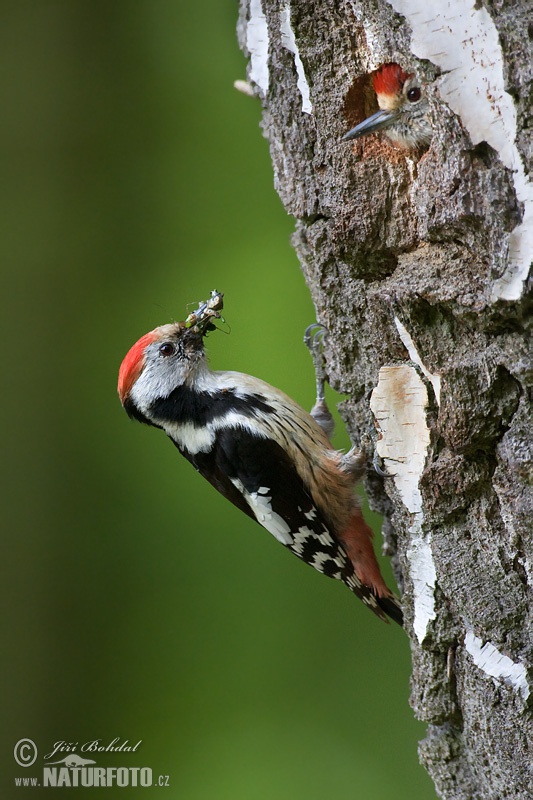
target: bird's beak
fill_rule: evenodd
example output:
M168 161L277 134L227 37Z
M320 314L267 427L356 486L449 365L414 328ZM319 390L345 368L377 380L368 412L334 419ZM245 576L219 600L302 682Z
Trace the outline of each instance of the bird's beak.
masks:
M398 119L398 112L392 111L380 110L365 120L360 123L348 132L342 137L342 141L345 141L361 137L374 132L388 128Z

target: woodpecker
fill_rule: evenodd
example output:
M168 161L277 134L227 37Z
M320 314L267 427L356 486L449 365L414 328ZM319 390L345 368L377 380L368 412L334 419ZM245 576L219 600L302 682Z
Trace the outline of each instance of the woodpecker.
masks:
M394 143L408 150L414 150L427 147L431 141L432 130L429 118L429 104L422 85L413 73L405 73L398 64L389 63L381 66L373 75L373 84L380 110L356 126L342 137L343 141L359 138L373 132L383 130L386 136Z
M142 336L127 353L120 368L118 386L120 400L129 417L163 430L181 453L223 496L261 525L291 552L323 574L341 581L385 622L388 617L403 625L400 603L384 583L372 546L372 531L365 521L352 488L365 469L366 456L353 448L347 455L334 450L329 439L334 424L324 397L325 375L320 326L310 326L305 337L315 363L317 378L317 402L310 414L280 390L257 378L239 372L210 370L205 356L204 337L222 306L222 295L213 291L212 298L184 321L163 325Z

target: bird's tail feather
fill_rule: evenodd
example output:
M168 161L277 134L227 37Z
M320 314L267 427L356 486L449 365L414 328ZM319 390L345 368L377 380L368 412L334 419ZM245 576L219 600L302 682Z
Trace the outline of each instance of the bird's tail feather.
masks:
M377 597L376 600L378 605L387 616L398 624L403 627L403 613L399 601L394 595L384 597Z

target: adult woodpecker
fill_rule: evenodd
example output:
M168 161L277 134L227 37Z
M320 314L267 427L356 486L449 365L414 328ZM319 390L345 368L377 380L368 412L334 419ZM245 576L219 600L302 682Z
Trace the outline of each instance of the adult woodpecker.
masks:
M352 488L364 471L365 456L354 449L345 455L333 449L329 439L334 424L324 399L324 374L319 325L309 327L306 338L317 369L317 401L310 415L283 392L256 378L239 372L213 371L208 366L204 349L204 336L222 306L222 295L213 291L212 298L184 321L160 326L140 338L125 357L119 371L118 394L129 417L164 430L185 458L219 491L301 559L329 577L339 579L378 616L387 621L387 615L402 625L402 608L382 578L372 546L372 531L364 520Z
M342 137L343 141L350 140L364 136L370 133L382 130L389 139L403 148L411 150L427 147L431 141L432 130L429 118L429 104L422 85L413 73L405 73L398 64L390 63L381 66L373 75L373 84L380 110L356 126Z

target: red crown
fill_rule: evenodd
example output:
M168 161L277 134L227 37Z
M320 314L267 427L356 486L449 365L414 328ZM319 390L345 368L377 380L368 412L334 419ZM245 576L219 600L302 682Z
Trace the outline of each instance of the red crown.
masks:
M119 370L118 391L121 401L125 398L133 385L139 376L143 366L145 348L156 338L156 331L151 331L139 339L130 349L124 359Z
M373 84L376 94L397 94L401 91L406 80L413 74L405 73L399 65L395 63L383 64L374 74L373 79Z

